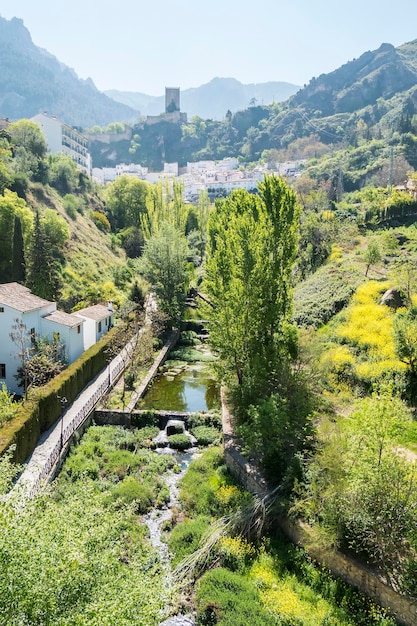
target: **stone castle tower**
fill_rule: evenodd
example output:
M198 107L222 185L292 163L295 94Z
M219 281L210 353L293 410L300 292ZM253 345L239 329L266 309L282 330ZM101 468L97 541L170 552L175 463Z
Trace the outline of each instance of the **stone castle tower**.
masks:
M172 113L176 111L180 111L180 88L165 87L165 113Z

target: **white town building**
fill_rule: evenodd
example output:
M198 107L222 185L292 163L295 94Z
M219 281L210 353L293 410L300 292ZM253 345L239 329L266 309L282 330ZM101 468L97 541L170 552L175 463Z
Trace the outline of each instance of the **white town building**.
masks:
M110 301L107 307L100 304L94 305L77 311L72 315L76 316L84 321L84 350L86 350L100 339L114 324L114 313L112 305Z
M56 310L56 303L45 300L31 293L29 289L17 283L0 284L0 383L4 382L10 392L21 394L15 375L21 365L19 354L22 348L29 349L36 337L46 337L50 340L65 344L65 353L68 363L75 361L84 351L83 342L83 320L75 315L62 312ZM17 333L17 326L22 327L21 342L12 341L11 333Z
M91 156L88 150L88 139L83 135L70 126L62 122L55 116L50 117L45 113L39 113L30 119L40 126L44 134L48 148L48 151L52 154L64 154L70 157L77 165L79 169L89 176L92 174L92 163Z

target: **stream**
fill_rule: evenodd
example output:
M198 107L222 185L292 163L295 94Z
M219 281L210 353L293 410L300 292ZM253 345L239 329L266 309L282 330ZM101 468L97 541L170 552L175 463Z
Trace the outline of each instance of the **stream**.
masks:
M220 406L219 394L213 378L210 374L208 364L203 362L169 361L140 402L140 408L182 412L188 412L209 411ZM198 447L191 447L185 452L179 452L169 448L167 433L170 427L182 426L183 422L179 420L173 419L168 421L165 427L154 440L157 444L156 453L175 455L181 470L176 473L172 471L165 476L166 483L169 488L170 498L169 503L162 509L154 509L143 518L148 527L151 543L159 553L162 565L166 573L167 585L171 587L171 576L170 557L167 544L162 540L162 533L172 515L172 507L178 504L179 482L184 475L192 459L198 452ZM161 623L160 626L194 626L195 622L191 615L176 615ZM185 428L185 423L183 429L184 434L189 436L191 446L195 445L195 440ZM207 354L203 346L201 350L202 355Z

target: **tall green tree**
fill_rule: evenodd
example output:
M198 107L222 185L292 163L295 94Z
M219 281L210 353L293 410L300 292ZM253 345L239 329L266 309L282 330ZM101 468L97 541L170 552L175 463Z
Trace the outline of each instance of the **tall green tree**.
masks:
M35 221L32 239L27 258L27 286L31 289L33 293L48 300L53 300L57 298L61 283L59 265L53 256L52 246L38 212L35 217Z
M49 174L51 185L58 190L61 195L72 193L77 190L80 178L79 175L79 171L73 160L68 155L60 154L58 155L49 155L48 159L50 172Z
M7 197L0 197L0 282L10 282L11 278L11 267L13 247L13 236L15 219L14 206L12 202Z
M11 264L11 276L10 281L15 282L24 283L26 274L25 269L25 264L24 245L21 222L19 217L15 214L14 224L12 257Z
M43 133L39 125L27 119L23 119L12 123L8 126L7 130L10 137L10 142L13 147L14 155L13 166L16 172L27 176L36 180L40 180L44 177L45 173L44 161L47 153L47 144Z
M147 196L150 185L146 182L127 175L122 175L108 187L106 200L110 213L109 217L113 227L116 230L121 230L130 227L140 228L141 218L146 212L146 204Z
M239 384L245 383L253 395L261 390L266 396L270 392L279 359L283 360L288 346L289 319L292 305L291 273L297 249L299 210L295 195L282 178L268 175L259 186L260 196L252 195L243 190L236 190L227 199L217 201L209 219L208 228L208 241L205 289L212 304L210 334L212 344L220 356L227 370L234 370Z
M157 233L146 242L139 266L140 270L151 285L156 295L160 309L167 315L171 324L176 324L180 321L184 306L189 277L187 259L189 251L185 235L178 231L171 224L163 223Z
M147 212L141 216L141 222L144 235L146 239L156 234L162 225L170 224L181 233L185 234L189 208L184 202L183 193L183 183L174 179L171 186L170 181L165 180L151 186L147 199Z
M33 215L23 199L18 197L16 193L6 189L4 195L0 195L0 282L8 282L15 280L16 264L20 262L17 257L21 259L23 253L21 249L22 243L21 238L23 238L25 246L27 242L32 228L33 219ZM19 232L15 233L16 218L19 218L21 228ZM14 268L12 274L12 263Z

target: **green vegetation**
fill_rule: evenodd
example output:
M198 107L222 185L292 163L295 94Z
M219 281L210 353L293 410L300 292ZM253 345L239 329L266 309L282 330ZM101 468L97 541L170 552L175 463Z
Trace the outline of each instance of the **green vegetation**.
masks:
M59 416L58 394L72 399L86 380L144 323L141 314L147 292L155 293L160 313L152 315L155 335L162 336L166 327L180 324L190 284L208 298L204 313L210 321L210 337L218 379L225 385L245 454L259 464L272 485L279 485L279 513L291 512L312 526L312 539L325 548L336 546L377 570L394 589L416 598L416 515L417 281L416 176L417 114L414 83L402 83L415 72L414 43L396 51L388 45L368 55L373 71L366 76L360 60L350 63L339 72L314 79L287 103L228 114L222 122L192 118L186 125L136 123L131 138L108 148L158 170L167 162L238 156L244 164L304 159L302 175L291 184L270 175L260 185L258 194L236 191L212 205L204 193L194 207L184 204L181 183L152 185L124 176L101 191L64 156L48 156L40 130L27 119L11 124L0 136L0 281L17 280L69 311L108 299L114 301L127 326L104 352L104 345L37 391L19 409L4 389L0 391L1 446L17 441L16 459L24 458L40 434ZM21 514L0 501L6 531L1 539L0 553L6 574L1 587L5 623L156 623L166 599L158 563L148 545L137 516L167 502L168 494L160 476L172 467L172 457L153 455L155 425L130 433L114 429L91 429L68 462L50 499L42 498ZM237 529L230 534L219 532L202 569L196 572L196 603L199 624L393 624L391 620L266 527L257 542ZM194 461L181 486L182 511L177 511L169 541L175 564L188 563L208 531L220 531L222 515L232 517L254 503L230 478L217 448L219 415L191 415L187 428L209 452ZM154 336L146 331L132 353L132 363L109 401L109 406L124 406L153 356ZM30 370L28 355L22 352L22 376L26 384L53 370L45 345ZM190 332L172 356L189 361L203 359ZM171 447L187 449L191 441L180 432L170 436ZM10 485L10 471L2 461L0 483ZM75 522L82 517L91 528L76 535ZM118 134L127 128L117 125L106 130ZM100 158L106 162L106 148L100 143Z
M166 488L160 476L175 464L169 455L157 455L139 446L149 431L127 431L114 427L91 427L71 453L58 480L47 493L22 507L15 507L12 501L2 499L0 503L3 530L0 540L1 565L3 574L0 584L1 621L8 624L111 624L130 625L134 623L158 624L170 600L158 558L149 544L144 526L139 523L138 515L155 506L163 506L167 498ZM3 457L1 467L1 485L9 480L10 472Z
M239 489L222 463L222 456L218 449L212 448L191 463L181 485L180 497L183 509L179 521L169 534L169 546L174 555L177 575L196 575L196 570L189 570L195 551L201 550L206 537L211 537L211 549L203 552L202 557L210 571L197 573L196 593L197 623L203 625L247 624L249 619L256 624L299 624L305 626L317 626L322 623L347 626L355 624L387 626L396 624L395 620L386 616L384 611L367 600L343 582L332 577L327 570L312 562L303 550L288 543L279 533L265 531L262 540L253 542L239 535L215 534L219 516L235 513L251 503L251 496ZM214 569L209 568L214 564L218 566Z

